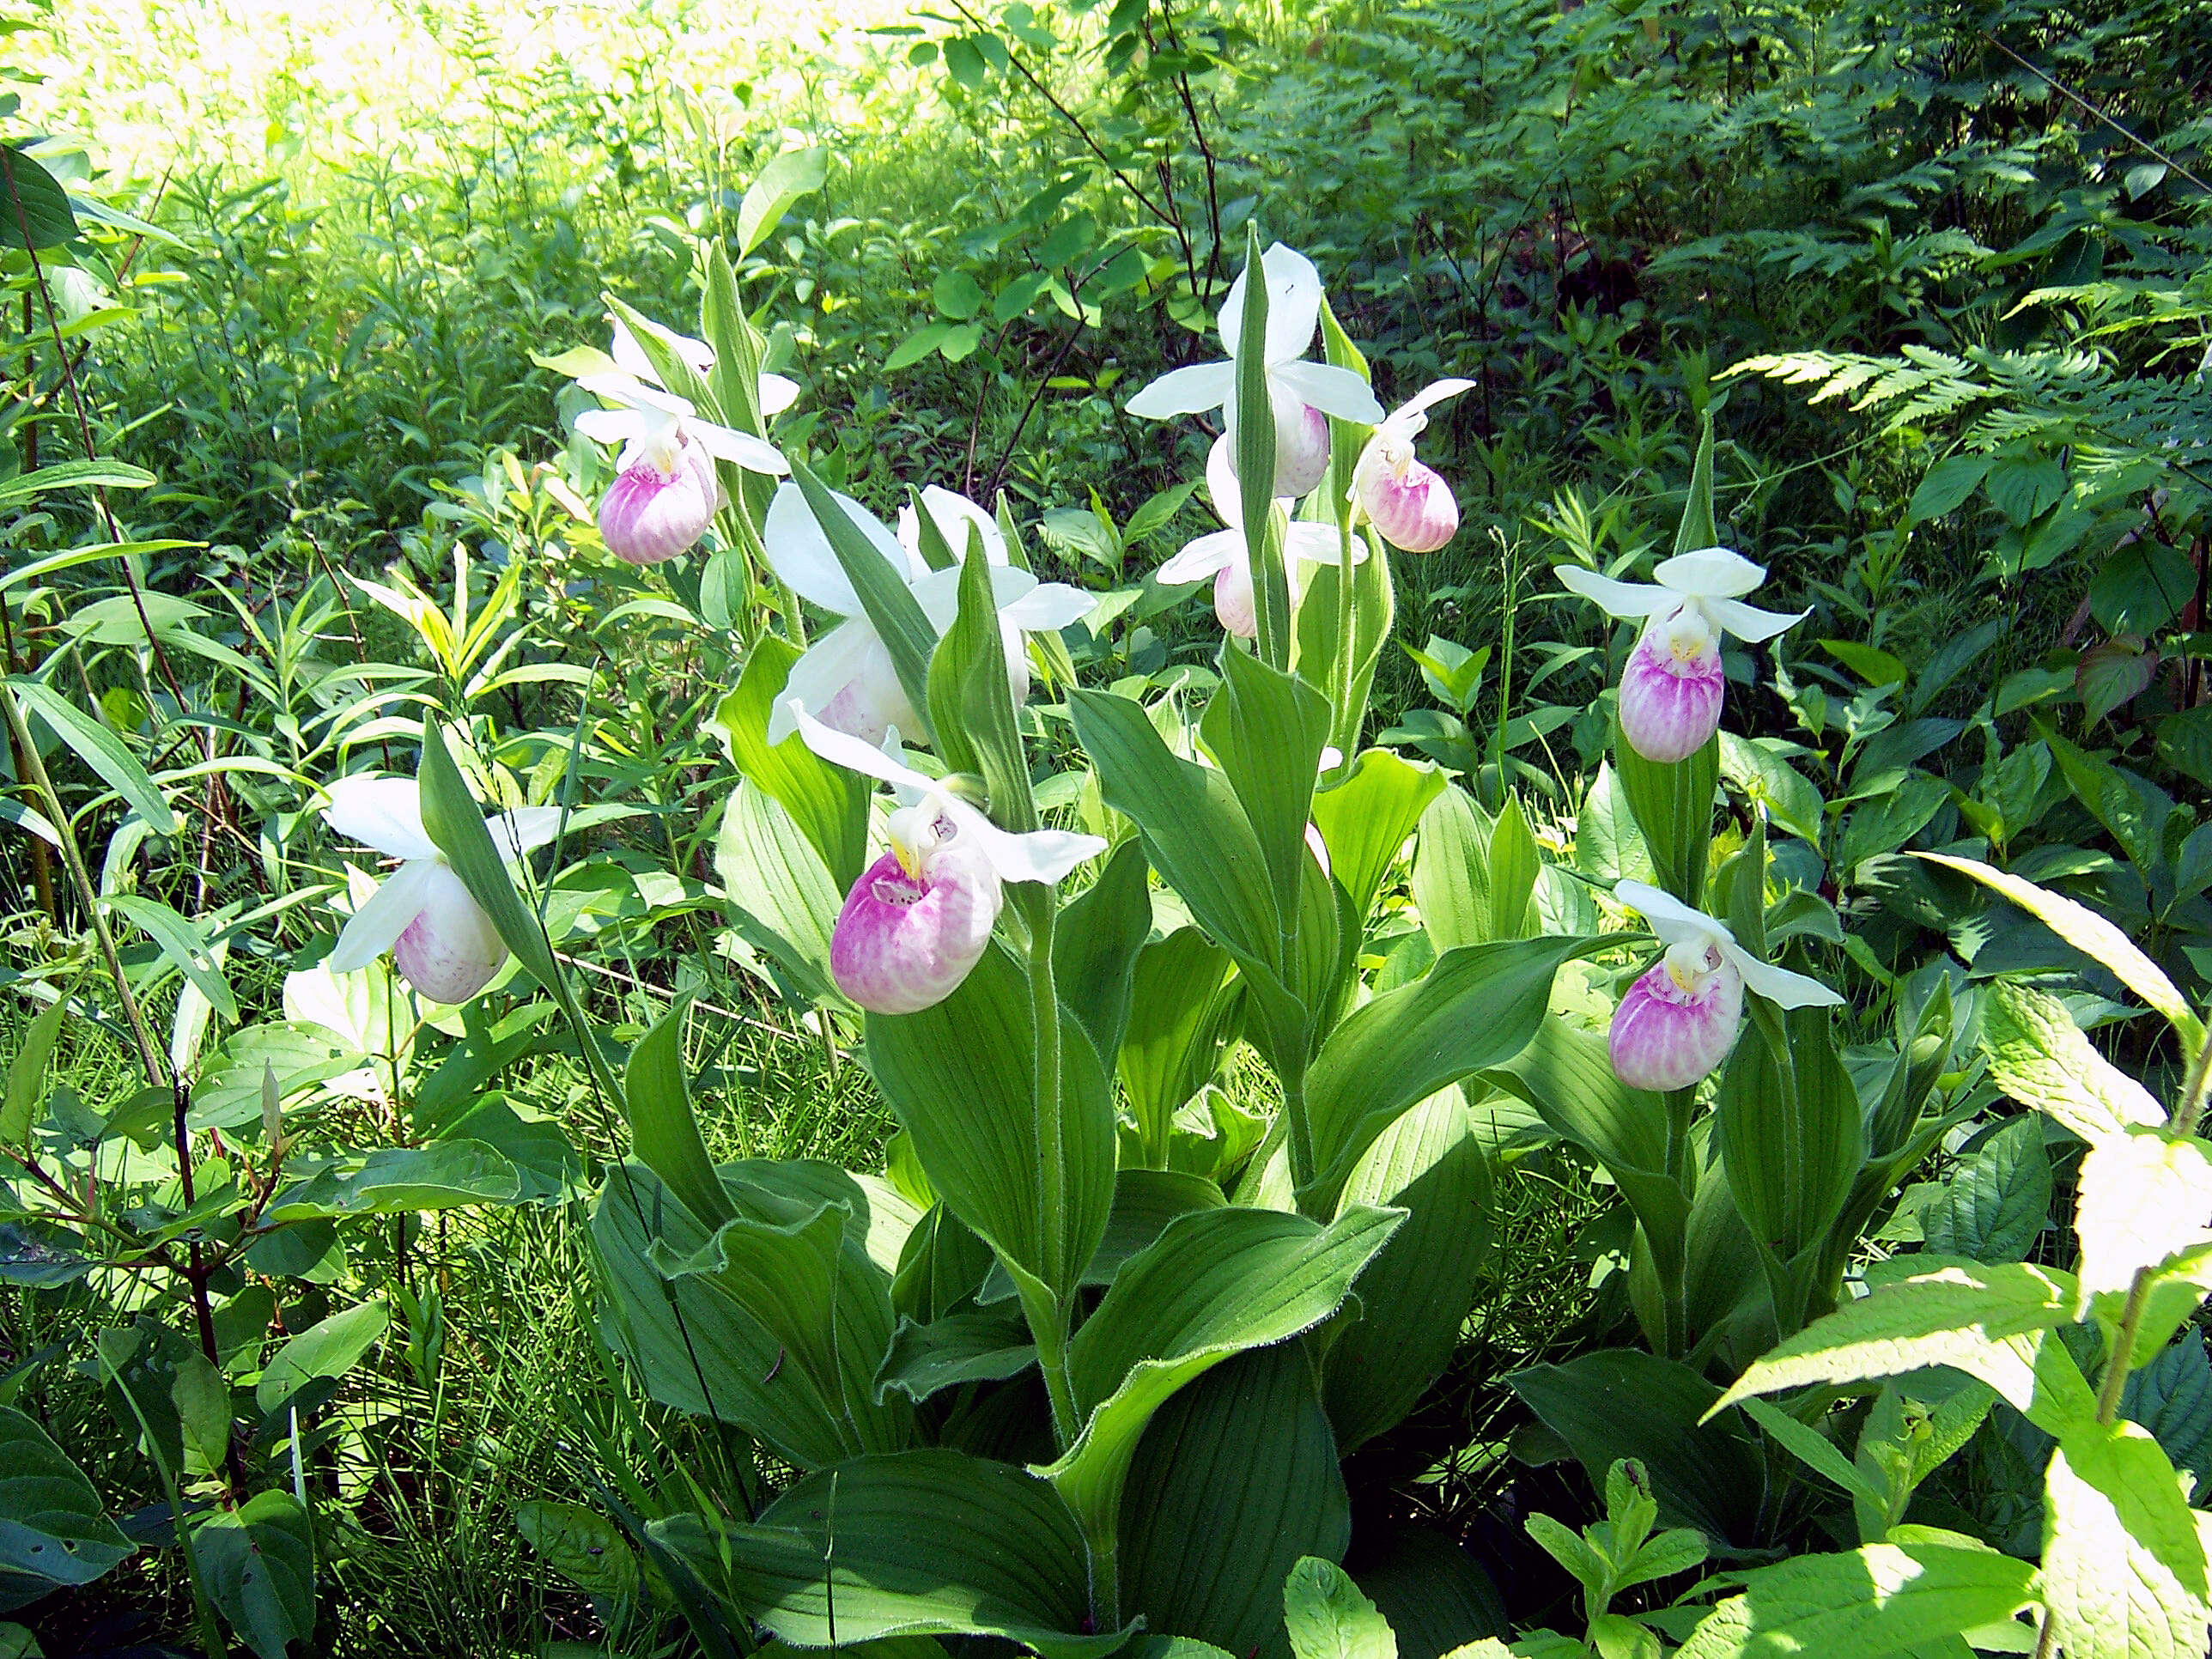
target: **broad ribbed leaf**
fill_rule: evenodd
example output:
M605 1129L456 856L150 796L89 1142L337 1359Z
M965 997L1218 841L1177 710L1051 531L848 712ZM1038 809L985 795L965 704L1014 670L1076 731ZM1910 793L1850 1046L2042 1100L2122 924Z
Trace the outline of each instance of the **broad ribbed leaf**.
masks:
M1975 860L1929 854L1920 856L1972 878L2026 909L2069 944L2106 967L2144 1002L2166 1018L2181 1036L2185 1048L2192 1053L2204 1039L2204 1027L2171 980L2112 922L2079 902Z
M1330 1343L1324 1367L1324 1398L1340 1445L1346 1453L1402 1419L1450 1360L1474 1297L1492 1228L1490 1170L1457 1089L1451 1087L1419 1104L1385 1131L1356 1167L1344 1193L1345 1202L1404 1208L1408 1217L1359 1283L1358 1315Z
M2150 1432L2134 1423L2082 1424L2063 1435L2046 1471L2042 1592L2061 1650L2071 1659L2203 1659L2212 1620L2204 1541L2176 1471Z
M20 1149L26 1145L37 1108L46 1097L52 1080L47 1070L60 1032L67 1005L67 997L58 997L31 1021L8 1071L3 1103L0 1103L0 1146Z
M766 954L805 1000L850 1006L836 985L830 958L833 929L845 896L793 819L750 778L743 778L727 797L714 843L714 860L738 935Z
M1135 958L1127 1021L1119 1055L1119 1071L1149 1163L1164 1164L1175 1115L1218 1070L1224 1041L1232 1035L1237 998L1230 953L1196 928L1186 927L1146 945Z
M691 1106L681 1042L688 1007L681 1002L641 1036L633 1048L625 1070L624 1091L635 1155L653 1170L672 1194L708 1229L719 1228L735 1215L698 1128Z
M1224 646L1218 659L1224 678L1201 718L1200 732L1207 749L1220 766L1243 810L1265 863L1279 916L1288 918L1297 913L1303 869L1311 856L1305 840L1321 755L1328 739L1331 713L1327 699L1296 676L1272 668L1232 643Z
M11 1407L0 1407L0 1568L64 1584L79 1584L95 1580L133 1553L134 1547L108 1517L91 1482L31 1418Z
M1088 1032L1103 1063L1111 1069L1121 1045L1129 1016L1133 966L1152 929L1152 912L1148 868L1141 845L1133 839L1113 850L1092 885L1063 905L1056 923L1054 943L1054 978L1061 1000Z
M1083 1027L1063 1008L1060 1019L1060 1213L1042 1212L1038 1170L1043 1154L1037 1119L1030 981L1011 953L994 945L951 996L930 1009L908 1015L869 1017L868 1054L878 1085L913 1139L923 1166L947 1207L993 1245L1007 1264L1061 1297L1073 1291L1104 1233L1113 1201L1115 1151L1114 1118L1104 1073Z
M1170 1223L1153 1245L1129 1261L1071 1345L1069 1376L1083 1429L1075 1444L1045 1473L1096 1534L1113 1525L1130 1458L1152 1415L1177 1389L1234 1353L1284 1340L1328 1318L1403 1218L1403 1212L1352 1206L1324 1229L1301 1217L1268 1210L1222 1208L1188 1214Z
M1020 1643L1048 1659L1102 1659L1128 1638L1127 1630L1091 1634L1085 1550L1073 1516L1048 1484L1018 1468L941 1449L856 1459L801 1480L763 1511L757 1523L716 1525L692 1515L654 1522L649 1532L679 1552L708 1583L720 1586L734 1607L794 1647L841 1646L899 1635L984 1635Z
M2161 1125L2167 1115L2139 1082L2112 1065L2088 1041L2059 1000L2019 980L1998 979L1990 985L1982 1000L1982 1046L1996 1082L2014 1100L2048 1115L2091 1145L2124 1134L2130 1125Z
M0 247L46 249L60 247L75 239L79 231L71 198L58 179L18 143L5 144L5 177L14 193L5 196L6 211L0 211ZM19 204L22 212L20 222L15 210ZM110 463L78 463L101 466Z
M1466 791L1451 785L1441 792L1419 818L1417 849L1411 870L1411 886L1420 919L1437 953L1491 940L1487 855L1493 824Z
M1330 1206L1359 1158L1389 1125L1415 1103L1472 1073L1504 1064L1529 1043L1545 1013L1554 975L1560 963L1596 947L1591 939L1547 938L1464 946L1442 955L1422 979L1378 996L1347 1016L1320 1048L1307 1082L1316 1171L1312 1191Z
M1494 939L1516 939L1527 932L1528 906L1542 868L1540 853L1516 796L1508 793L1492 827L1486 856L1487 878L1491 912L1488 936Z
M1687 1365L1636 1350L1601 1350L1562 1364L1534 1366L1512 1374L1508 1382L1547 1425L1565 1440L1595 1483L1601 1482L1617 1460L1633 1457L1645 1465L1662 1521L1697 1528L1716 1541L1740 1542L1753 1536L1765 1482L1762 1457L1733 1413L1716 1422L1705 1420L1724 1403L1718 1389Z
M1613 736L1613 764L1620 788L1649 852L1657 884L1695 908L1701 903L1720 768L1720 747L1718 733L1688 760L1670 763L1654 763L1639 755L1620 735L1616 720Z
M1401 1659L1438 1659L1468 1645L1510 1633L1512 1626L1497 1586L1473 1551L1445 1534L1424 1527L1401 1526L1382 1533L1364 1529L1350 1567L1358 1584L1389 1622L1398 1643Z
M1006 1380L1036 1364L1036 1351L1027 1326L1018 1312L996 1309L974 1309L944 1316L925 1324L902 1318L876 1380L878 1399L896 1389L918 1403L943 1389L970 1382Z
M663 1261L696 1255L709 1243L710 1233L642 1164L625 1164L610 1170L594 1211L592 1226L606 1293L601 1327L611 1344L634 1364L651 1397L679 1410L712 1416L739 1426L801 1469L825 1467L860 1452L899 1445L906 1435L904 1401L878 1409L866 1398L891 1334L886 1277L860 1241L877 1223L872 1210L885 1199L843 1171L822 1164L744 1162L721 1167L734 1207L754 1207L756 1219L775 1223L757 1194L764 1188L789 1206L833 1200L852 1211L839 1267L842 1335L851 1333L864 1364L841 1357L840 1374L860 1381L843 1400L823 1396L805 1369L778 1361L786 1346L761 1319L713 1277L695 1273L665 1279L649 1255L657 1248Z
M775 800L813 848L839 895L850 887L866 865L870 790L865 780L816 756L795 733L774 746L767 742L768 724L799 650L780 635L764 635L751 647L737 688L722 698L710 723L738 769L753 785Z
M263 1490L234 1510L219 1510L193 1530L193 1546L208 1595L236 1632L260 1659L285 1659L289 1644L311 1638L315 1625L313 1529L307 1511L289 1490Z
M1185 902L1196 921L1240 959L1279 972L1281 956L1275 905L1265 858L1243 808L1221 771L1177 757L1167 747L1141 707L1127 698L1072 688L1067 700L1078 738L1096 767L1104 800L1137 822L1151 865Z
M969 545L962 550L957 617L930 656L927 677L931 724L940 757L951 770L981 775L987 787L990 816L1000 827L1020 833L1033 830L1039 824L1014 712L989 563L978 533L971 530ZM916 504L916 522L935 528L933 516Z
M1778 1060L1762 1028L1747 1033L1728 1065L1717 1097L1717 1132L1732 1193L1753 1234L1778 1261L1789 1263L1821 1243L1845 1200L1865 1155L1863 1119L1856 1091L1834 1047L1828 1009L1790 1010L1783 1018L1789 1036L1787 1066Z
M2030 1601L2034 1565L1990 1550L1925 1543L1881 1543L1842 1554L1806 1555L1756 1572L1746 1594L1724 1601L1701 1622L1675 1659L1876 1659L1940 1644L1969 1629L2004 1620Z
M1311 815L1329 852L1331 874L1350 897L1354 915L1364 924L1390 868L1430 805L1447 787L1444 774L1432 764L1411 763L1390 750L1376 749L1362 753L1347 777L1312 797Z
M1120 1561L1124 1611L1144 1616L1148 1628L1200 1638L1243 1659L1257 1651L1267 1659L1288 1659L1281 1600L1285 1576L1301 1555L1340 1559L1352 1536L1349 1502L1328 1421L1316 1398L1312 1364L1303 1343L1291 1341L1238 1355L1182 1389L1154 1415L1131 1466L1121 1509Z

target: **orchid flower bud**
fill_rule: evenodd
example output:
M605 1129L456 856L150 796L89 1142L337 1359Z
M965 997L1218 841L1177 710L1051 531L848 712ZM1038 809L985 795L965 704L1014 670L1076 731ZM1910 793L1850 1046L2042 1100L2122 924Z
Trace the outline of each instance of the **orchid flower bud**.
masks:
M863 1008L877 1013L911 1013L945 1000L964 980L987 947L1003 902L1003 884L981 848L962 831L939 797L893 812L889 830L892 849L866 870L848 896L832 931L831 971L841 990Z
M1437 381L1393 412L1376 428L1360 455L1354 474L1353 492L1358 507L1387 543L1407 552L1429 552L1444 546L1456 532L1460 515L1453 492L1443 477L1415 457L1414 441L1427 424L1427 410L1438 403L1471 387L1473 381L1451 379Z
M696 544L710 525L722 496L711 454L694 438L660 447L634 441L623 458L623 470L601 501L598 522L603 541L616 556L637 566L657 563L681 554Z
M1814 980L1765 962L1740 945L1726 926L1646 884L1626 879L1616 884L1615 897L1641 914L1664 947L1661 960L1636 981L1614 1012L1607 1046L1616 1077L1630 1087L1662 1092L1690 1088L1720 1066L1733 1048L1740 1030L1746 987L1784 1008L1839 1005L1844 999Z
M1273 495L1278 498L1299 499L1318 486L1327 475L1330 457L1330 430L1325 413L1278 390L1270 390L1276 437ZM1224 434L1233 447L1236 430L1233 399L1224 409Z
M1658 564L1652 584L1623 582L1576 566L1562 566L1558 572L1562 585L1617 617L1649 619L1623 674L1619 698L1622 736L1638 755L1654 763L1675 763L1698 751L1717 730L1726 684L1718 643L1726 634L1754 644L1774 637L1809 614L1809 609L1790 616L1761 610L1741 600L1765 578L1765 568L1725 550L1712 547L1677 555Z
M1249 562L1241 557L1218 570L1214 579L1213 604L1218 620L1226 633L1248 641L1257 638L1255 591Z
M1226 528L1195 538L1159 568L1156 579L1164 585L1181 585L1213 576L1215 614L1226 632L1248 640L1256 636L1256 602L1246 538L1242 527L1242 501L1234 470L1233 439L1225 433L1212 447L1206 471L1208 495ZM1294 599L1304 590L1308 564L1337 564L1341 556L1341 536L1334 526L1291 519L1284 544L1286 574ZM1364 562L1370 550L1364 534L1352 538L1354 562ZM1291 502L1278 502L1287 510Z

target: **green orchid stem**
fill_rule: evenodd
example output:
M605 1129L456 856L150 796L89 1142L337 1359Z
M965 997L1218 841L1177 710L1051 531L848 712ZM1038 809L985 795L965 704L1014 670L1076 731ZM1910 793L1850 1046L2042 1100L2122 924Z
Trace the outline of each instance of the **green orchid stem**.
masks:
M1313 1207L1316 1200L1308 1193L1316 1174L1311 1127L1305 1099L1305 1072L1302 1063L1281 1078L1284 1096L1283 1114L1288 1127L1289 1158L1293 1188L1300 1212L1322 1220L1328 1218Z
M1056 896L1048 888L1022 907L1030 925L1029 963L1035 1045L1034 1103L1039 1156L1039 1209L1042 1278L1055 1291L1050 1311L1024 1300L1050 1399L1057 1440L1062 1450L1073 1443L1079 1427L1067 1370L1066 1349L1072 1306L1058 1289L1066 1276L1063 1253L1066 1200L1060 1104L1061 1073L1060 1012L1053 957L1056 918Z
M1118 1588L1118 1536L1110 1527L1103 1536L1086 1537L1091 1581L1089 1589L1092 1626L1100 1634L1117 1631L1121 1626Z

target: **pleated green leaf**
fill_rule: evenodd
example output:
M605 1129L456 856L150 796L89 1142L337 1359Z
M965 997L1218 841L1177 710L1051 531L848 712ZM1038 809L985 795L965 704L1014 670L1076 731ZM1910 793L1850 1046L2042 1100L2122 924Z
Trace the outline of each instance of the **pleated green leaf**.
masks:
M866 864L870 790L865 780L814 755L796 733L771 746L766 736L775 704L800 652L780 635L764 635L751 647L737 687L720 700L710 725L738 769L756 787L775 799L816 852L839 895L849 888Z
M1267 869L1279 917L1296 914L1304 866L1311 859L1305 840L1320 760L1329 735L1330 708L1320 692L1288 672L1272 668L1233 644L1224 645L1218 660L1224 678L1200 719L1200 734L1244 811Z
M1720 769L1720 744L1717 732L1698 753L1680 763L1662 763L1644 759L1621 737L1616 722L1613 745L1615 777L1649 852L1656 884L1694 908L1701 905Z
M1230 953L1196 928L1182 928L1146 945L1135 957L1126 1025L1119 1054L1119 1071L1148 1160L1157 1168L1165 1164L1175 1115L1218 1070L1224 1042L1231 1036L1237 997Z
M1846 1553L1806 1555L1753 1573L1747 1592L1722 1603L1698 1626L1674 1659L1784 1659L1789 1656L1820 1656L1820 1659L1873 1659L1917 1650L1944 1651L1940 1644L1969 1629L2004 1620L2029 1601L2034 1564L1986 1549L1918 1542L1872 1544Z
M1532 1041L1546 1011L1553 976L1559 964L1598 946L1592 939L1548 938L1464 946L1443 954L1421 979L1377 996L1347 1016L1321 1047L1308 1080L1308 1103L1313 1130L1316 1170L1313 1190L1331 1204L1360 1156L1409 1107L1463 1077L1506 1062Z
M654 1170L668 1190L708 1228L719 1228L735 1214L705 1146L692 1110L681 1042L689 1005L681 1002L657 1022L634 1046L625 1070L624 1091L635 1156Z
M991 1635L1024 1644L1047 1659L1102 1659L1128 1639L1127 1629L1091 1634L1086 1554L1074 1517L1048 1484L1018 1468L943 1449L856 1459L799 1481L762 1512L757 1523L714 1524L700 1516L681 1516L652 1523L650 1534L675 1549L736 1608L793 1646L819 1649L906 1635Z
M1403 1218L1403 1212L1353 1206L1327 1227L1281 1212L1240 1208L1208 1209L1171 1221L1154 1244L1127 1263L1071 1346L1069 1375L1083 1428L1075 1443L1045 1473L1097 1535L1115 1522L1130 1460L1152 1414L1182 1385L1235 1353L1286 1340L1328 1317Z
M1062 1009L1059 1139L1062 1205L1057 1216L1042 1212L1038 1170L1044 1154L1037 1120L1030 981L1011 952L994 945L953 994L930 1009L902 1016L871 1015L867 1024L868 1055L878 1085L913 1139L921 1162L945 1206L989 1243L1008 1265L1061 1297L1073 1289L1103 1235L1113 1201L1115 1151L1113 1109L1103 1067L1080 1024Z
M1103 1063L1111 1068L1121 1048L1130 1014L1133 971L1153 927L1149 872L1141 844L1132 840L1112 850L1093 884L1064 904L1056 924L1054 947L1054 976L1060 997L1090 1036Z
M1385 749L1363 752L1345 780L1313 795L1310 812L1329 852L1332 875L1350 897L1353 913L1364 925L1389 870L1431 803L1443 793L1447 784L1443 770L1431 764L1412 763Z

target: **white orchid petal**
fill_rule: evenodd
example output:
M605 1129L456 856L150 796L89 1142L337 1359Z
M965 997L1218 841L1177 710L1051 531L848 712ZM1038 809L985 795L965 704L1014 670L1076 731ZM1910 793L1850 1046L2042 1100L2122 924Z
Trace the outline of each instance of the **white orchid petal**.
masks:
M611 357L619 368L635 380L658 381L658 377L634 334L624 321L618 317L612 319Z
M1266 250L1261 258L1261 270L1267 287L1268 303L1263 356L1269 367L1297 360L1309 348L1318 324L1323 290L1318 271L1306 257L1279 241ZM1225 349L1232 358L1238 355L1249 269L1233 283L1216 321Z
M911 592L933 629L941 637L957 621L962 571L957 566L927 574L911 584ZM994 565L990 568L994 610L1000 611L1030 595L1038 585L1031 573L1010 565Z
M434 893L441 866L434 856L410 859L380 884L375 893L353 913L324 964L333 975L359 971L384 954L416 920Z
M1736 968L1747 988L1784 1008L1843 1006L1844 999L1826 985L1809 977L1760 960L1728 938L1718 942L1723 957Z
M864 610L825 534L796 483L787 483L778 488L763 526L763 540L770 568L801 597L839 616L856 616ZM834 498L904 581L910 581L924 567L907 556L890 530L853 498L832 491Z
M1644 917L1654 935L1664 945L1708 943L1721 946L1724 951L1736 948L1732 933L1722 923L1655 886L1633 879L1624 879L1614 884L1613 897Z
M803 390L796 380L779 374L765 371L758 378L757 398L761 413L764 417L772 418L793 405Z
M1001 620L1025 632L1057 631L1085 618L1097 608L1097 596L1066 584L1044 583L1018 599L999 607Z
M688 400L624 374L598 373L578 377L577 384L592 394L629 408L657 410L678 418L689 418L696 414L695 406Z
M1287 558L1333 567L1341 562L1342 538L1337 527L1310 521L1293 520L1289 525L1285 550ZM1353 563L1364 563L1368 550L1364 538L1356 535L1352 538Z
M1242 524L1242 491L1235 470L1233 440L1226 430L1209 447L1205 475L1206 489L1218 515L1231 530L1238 530Z
M938 787L937 782L859 738L835 730L816 720L794 699L786 699L783 706L791 711L793 723L810 750L830 763L902 788L927 793Z
M1770 611L1730 599L1705 599L1699 602L1710 618L1727 632L1748 643L1759 643L1776 636L1810 615L1810 607L1792 615Z
M920 493L922 505L953 552L957 561L965 562L971 526L980 534L988 562L994 566L1006 566L1011 562L1005 538L993 517L981 506L963 495L933 484L925 486Z
M1081 863L1105 850L1109 843L1100 837L1054 830L1043 830L1019 834L1002 830L969 803L941 795L942 808L979 847L1001 880L1054 884Z
M1214 362L1178 368L1154 380L1132 397L1126 407L1128 413L1143 418L1163 419L1179 415L1204 413L1223 407L1235 393L1235 370L1232 362Z
M1627 619L1639 618L1674 610L1682 603L1680 593L1651 584L1626 582L1604 576L1577 565L1564 564L1554 568L1560 583L1571 592L1591 600L1613 617Z
M441 854L424 828L420 810L419 783L412 779L351 776L334 781L326 790L331 803L322 814L333 830L347 839L401 860L434 859Z
M860 672L878 637L866 617L855 616L817 637L792 665L772 709L767 730L767 741L777 744L799 730L790 710L793 702L811 712L823 708Z
M1438 404L1473 388L1476 383L1470 380L1457 378L1445 378L1433 382L1420 392L1390 412L1387 423L1397 428L1403 423L1417 433L1420 426L1410 424L1418 420L1425 425L1426 411Z
M684 422L685 435L696 439L709 453L752 472L770 476L782 476L789 471L788 463L780 451L763 439L713 422L695 419Z
M1230 529L1208 533L1194 539L1158 568L1155 579L1164 586L1177 586L1206 580L1239 562L1246 555L1244 538L1241 529Z
M642 412L626 408L616 410L587 410L576 416L574 428L585 436L609 447L618 447L645 434L648 424Z
M1654 569L1655 580L1662 586L1683 595L1702 598L1734 599L1753 591L1765 578L1765 568L1727 549L1711 547L1675 555L1660 562Z
M1299 401L1327 415L1370 426L1382 423L1386 415L1365 380L1352 369L1320 362L1293 362L1269 367L1269 376L1275 387L1286 391Z
M511 861L536 848L550 843L558 836L562 815L558 807L542 805L515 808L488 817L485 825L502 858Z

